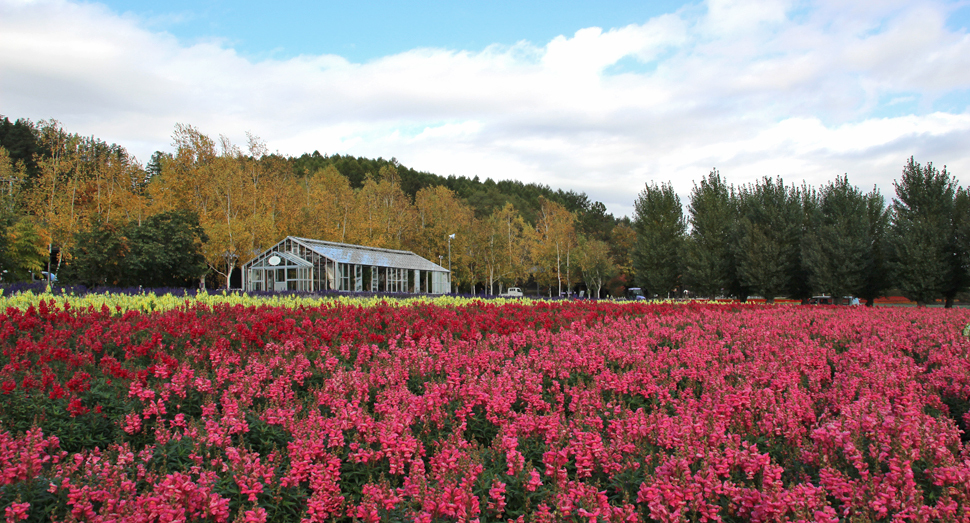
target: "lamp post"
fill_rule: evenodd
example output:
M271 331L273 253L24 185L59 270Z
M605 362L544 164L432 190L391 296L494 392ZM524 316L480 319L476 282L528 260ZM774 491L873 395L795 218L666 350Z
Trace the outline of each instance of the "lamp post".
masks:
M443 255L439 255L439 267L443 267L443 260L444 256Z
M451 240L455 238L455 234L451 234L448 238L448 247L449 269L449 294L453 293L452 280L452 275L451 270L452 272L451 257Z

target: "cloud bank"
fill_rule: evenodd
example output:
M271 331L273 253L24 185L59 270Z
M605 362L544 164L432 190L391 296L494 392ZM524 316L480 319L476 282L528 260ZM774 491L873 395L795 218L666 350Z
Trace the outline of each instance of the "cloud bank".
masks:
M787 183L821 185L844 173L860 188L879 187L888 200L906 157L947 165L954 175L970 183L970 35L947 27L953 5L913 1L844 2L823 0L809 3L777 0L710 0L634 25L613 29L586 28L541 44L526 42L480 50L416 49L359 64L331 54L254 62L220 41L186 44L150 28L149 22L117 14L100 5L59 0L0 0L0 113L10 117L57 118L67 129L123 144L144 161L156 150L169 150L174 123L189 123L212 135L224 134L239 143L250 130L284 155L313 152L395 157L405 165L435 173L522 180L586 192L618 215L630 214L635 197L647 181L672 182L685 201L694 183L715 166L733 184L749 183L765 176L782 176Z

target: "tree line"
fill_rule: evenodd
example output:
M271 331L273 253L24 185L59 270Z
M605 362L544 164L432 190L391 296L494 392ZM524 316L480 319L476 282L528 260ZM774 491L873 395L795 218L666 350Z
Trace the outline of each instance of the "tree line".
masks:
M67 132L56 121L0 120L0 180L4 188L0 221L0 272L4 282L28 279L49 271L61 281L112 286L229 285L240 266L287 235L411 251L447 267L448 236L455 284L464 292L499 292L509 286L538 286L543 293L558 294L582 284L598 295L621 287L631 279L634 236L629 220L613 218L602 203L590 201L584 193L556 191L542 185L451 176L443 177L410 169L392 160L306 154L294 158L271 153L264 142L250 133L242 147L223 136L214 138L189 125L177 125L172 136L172 152L156 152L144 167L121 146Z
M850 183L847 176L841 176L819 188L786 185L781 178L766 178L740 187L730 186L715 168L690 193L686 216L672 185L648 183L636 200L633 224L637 237L632 261L637 281L649 295L663 296L685 292L704 297L733 296L744 300L749 296L762 296L769 302L780 296L807 301L812 295L830 295L838 302L847 295L865 299L867 306L892 288L920 305L943 299L947 307L970 286L970 189L960 187L944 167L941 171L931 163L922 165L910 157L894 185L896 194L889 206L876 188L866 193Z

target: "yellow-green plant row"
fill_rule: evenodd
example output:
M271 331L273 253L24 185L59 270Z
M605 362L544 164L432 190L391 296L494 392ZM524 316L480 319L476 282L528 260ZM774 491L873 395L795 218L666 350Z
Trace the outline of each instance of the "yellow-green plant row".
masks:
M38 306L40 302L54 303L62 307L68 302L72 308L86 309L106 307L116 312L139 311L163 311L198 305L224 305L286 307L290 308L347 305L370 307L380 304L403 306L415 304L432 303L444 306L460 306L485 301L481 298L458 296L435 296L421 295L405 297L359 296L344 295L314 296L287 294L254 296L240 293L222 292L209 293L201 290L194 296L179 296L168 293L159 295L149 291L139 294L92 293L83 295L24 292L10 295L3 295L0 289L0 309L12 308L25 309L31 306ZM531 303L535 300L519 298L513 299L495 298L486 300L497 305L508 303Z

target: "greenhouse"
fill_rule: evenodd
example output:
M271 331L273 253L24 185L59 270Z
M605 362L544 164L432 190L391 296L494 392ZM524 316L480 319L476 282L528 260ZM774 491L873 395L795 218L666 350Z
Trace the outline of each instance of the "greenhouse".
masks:
M444 294L449 290L449 270L409 251L376 248L288 236L276 245L259 254L242 267L243 288L250 291L314 291L333 290L353 292L369 291L377 292Z

